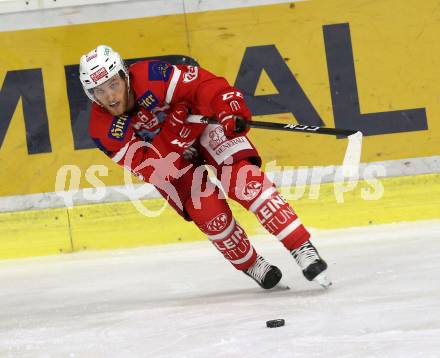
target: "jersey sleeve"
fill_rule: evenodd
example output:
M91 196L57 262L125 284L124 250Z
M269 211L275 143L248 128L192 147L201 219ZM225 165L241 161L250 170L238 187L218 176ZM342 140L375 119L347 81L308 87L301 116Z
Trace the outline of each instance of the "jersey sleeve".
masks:
M162 61L151 60L136 63L130 67L132 85L137 97L138 104L142 105L151 110L156 107L160 107L164 105L171 105L184 101L189 103L192 109L196 109L199 113L208 116L214 115L211 104L216 95L222 91L231 87L226 79L219 77L200 67L185 65L172 65Z
M175 66L175 68L167 89L167 103L186 101L190 103L197 108L200 113L206 116L211 116L215 114L212 108L212 103L217 94L226 89L231 87L227 80L223 77L219 77L200 67L185 65Z

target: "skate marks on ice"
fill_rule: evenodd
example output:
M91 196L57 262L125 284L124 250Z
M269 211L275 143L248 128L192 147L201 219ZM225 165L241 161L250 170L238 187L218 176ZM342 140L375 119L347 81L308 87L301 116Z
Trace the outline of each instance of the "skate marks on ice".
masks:
M306 281L292 259L272 237L253 239L256 249L283 271L283 283L290 286L290 290L262 290L249 278L233 269L207 242L118 251L91 252L55 257L0 262L0 357L265 357L438 357L440 329L440 286L438 282L440 271L440 222L425 223L393 225L314 233L314 242L327 262L334 285L328 290L321 289L316 283ZM285 318L285 327L266 329L265 321Z

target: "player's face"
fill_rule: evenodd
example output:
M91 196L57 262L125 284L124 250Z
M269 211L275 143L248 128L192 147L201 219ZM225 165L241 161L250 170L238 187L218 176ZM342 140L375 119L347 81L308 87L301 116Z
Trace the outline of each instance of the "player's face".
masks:
M93 94L98 102L111 114L115 116L121 115L127 111L128 107L128 95L127 84L125 80L118 75L116 75L111 78L102 84L93 89Z

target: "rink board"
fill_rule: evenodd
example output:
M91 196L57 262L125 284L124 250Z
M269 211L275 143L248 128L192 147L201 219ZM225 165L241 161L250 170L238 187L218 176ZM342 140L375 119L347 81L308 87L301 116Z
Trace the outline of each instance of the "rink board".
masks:
M440 81L440 57L431 55L440 52L440 23L436 0L393 0L362 2L355 5L352 0L312 1L142 18L121 20L26 30L0 32L3 55L0 59L0 81L3 97L0 127L1 138L0 160L6 173L0 176L0 196L21 195L53 191L57 171L65 164L78 166L82 173L81 188L92 187L83 175L90 166L102 164L109 168L108 176L100 178L107 185L122 185L124 172L94 147L87 135L87 114L76 106L82 94L74 67L82 54L103 41L112 46L128 59L180 54L190 56L211 71L226 78L232 83L245 87L256 78L255 96L276 96L265 98L276 108L250 104L258 120L308 123L319 118L326 127L337 126L331 88L337 86L338 76L329 74L329 70L344 71L334 59L340 44L349 60L352 53L355 79L357 95L361 114L386 113L408 110L407 116L389 129L389 134L381 134L389 122L386 116L376 124L378 133L365 137L362 162L436 156L440 145L440 109L437 86ZM315 136L254 130L249 134L265 161L276 160L278 165L303 166L341 165L346 144L344 140L328 136ZM17 97L17 91L23 91L27 96L25 101ZM279 101L294 108L276 107ZM293 88L301 90L303 95L289 91ZM359 122L369 122L372 118L360 118ZM263 61L263 71L258 66L258 61ZM111 13L112 4L105 9ZM283 97L276 97L281 90ZM412 114L417 108L417 116Z
M193 223L185 222L169 207L157 218L148 218L140 214L130 201L117 203L80 206L69 209L53 209L23 212L0 213L0 258L9 258L56 254L74 251L131 247L186 242L206 239ZM307 228L328 229L377 224L440 218L440 174L425 175L380 179L385 191L379 200L363 200L361 191L370 188L365 182L361 182L351 191L344 194L344 203L337 203L335 196L335 187L333 183L321 185L318 199L310 199L310 187L306 188L305 194L301 199L290 202ZM258 234L264 232L253 215L232 202L232 210L249 235ZM142 202L151 210L159 208L164 204L162 199L152 199Z

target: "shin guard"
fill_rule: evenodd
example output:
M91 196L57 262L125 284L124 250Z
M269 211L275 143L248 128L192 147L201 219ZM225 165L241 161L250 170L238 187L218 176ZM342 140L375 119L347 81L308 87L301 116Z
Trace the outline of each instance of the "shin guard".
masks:
M250 243L244 230L237 224L225 199L219 198L217 189L213 194L207 197L200 198L201 204L197 210L190 199L186 202L185 208L201 231L205 233L213 244L234 267L239 270L246 270L256 261L256 251Z
M299 247L311 237L290 205L280 194L275 187L265 175L260 168L245 161L232 165L231 184L228 189L228 195L247 209L253 212L262 226L270 233L277 237L280 242L290 251Z

